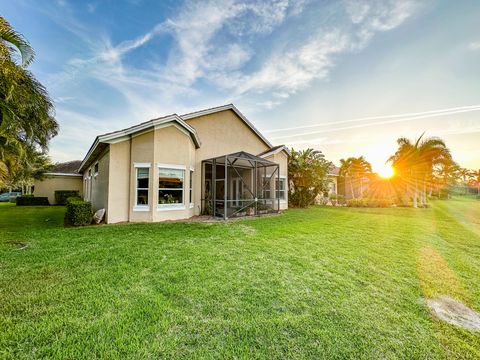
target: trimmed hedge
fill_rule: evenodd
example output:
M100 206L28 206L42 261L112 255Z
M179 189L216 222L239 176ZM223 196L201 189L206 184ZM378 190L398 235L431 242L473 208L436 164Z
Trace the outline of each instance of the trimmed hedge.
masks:
M19 206L29 206L46 205L50 205L48 199L48 197L35 197L32 195L22 195L22 196L16 198L16 205Z
M379 198L358 198L354 199L351 199L347 200L347 206L350 207L377 207L384 208L389 207L393 204L392 203L389 199Z
M54 192L55 196L55 201L57 205L66 205L67 201L67 199L72 197L79 198L79 191L75 190L58 190Z
M66 205L65 224L73 226L83 226L91 224L93 212L91 203L75 197L71 197L66 200Z

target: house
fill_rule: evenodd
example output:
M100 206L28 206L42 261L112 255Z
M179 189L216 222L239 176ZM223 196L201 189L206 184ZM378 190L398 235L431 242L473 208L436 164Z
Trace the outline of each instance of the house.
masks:
M174 114L158 118L121 130L97 136L78 169L84 199L91 202L94 210L105 208L107 223L128 222L154 222L166 220L186 219L204 213L223 218L280 211L288 207L287 168L289 152L285 146L273 146L234 105L230 104L182 115Z
M43 175L45 175L44 179L35 181L33 189L34 195L40 197L48 197L49 203L53 205L55 203L55 190L67 190L78 191L81 195L83 190L82 176L79 172L79 169L82 162L81 160L73 161L55 164L51 170Z
M340 170L337 166L333 165L329 168L329 170L327 175L328 181L329 179L328 188L328 195L337 195L338 193L338 186L339 170Z

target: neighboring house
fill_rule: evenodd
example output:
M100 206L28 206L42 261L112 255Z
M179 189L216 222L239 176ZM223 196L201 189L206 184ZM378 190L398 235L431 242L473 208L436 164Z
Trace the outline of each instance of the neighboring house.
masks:
M84 159L78 167L83 184L83 197L92 203L94 210L106 208L106 223L129 222L151 222L189 218L206 212L224 218L248 214L255 214L286 209L288 205L288 149L284 146L273 146L238 110L233 104L180 115L174 114L152 120L121 130L97 136Z
M328 188L328 195L334 195L338 194L338 186L339 170L341 170L337 167L338 166L332 165L329 170L328 174L327 175L329 181Z
M42 180L36 180L34 183L34 195L40 197L48 197L49 203L51 204L55 204L55 196L54 192L57 190L77 190L81 195L83 191L82 174L79 173L79 169L82 162L81 160L55 164L52 170L45 174L45 178Z

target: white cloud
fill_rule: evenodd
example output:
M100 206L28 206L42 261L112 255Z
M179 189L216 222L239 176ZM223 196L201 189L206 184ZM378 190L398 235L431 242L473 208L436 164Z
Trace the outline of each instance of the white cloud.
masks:
M473 42L469 44L469 49L474 51L476 50L480 50L480 41L476 42Z
M321 6L306 0L301 1L212 0L199 2L189 0L170 18L156 24L147 32L136 37L114 44L108 36L79 22L69 11L65 18L59 13L54 13L55 20L80 38L91 52L90 56L70 59L62 73L51 76L48 82L54 87L60 88L81 79L92 78L109 86L122 95L126 101L122 106L126 111L121 119L106 119L110 130L170 112L181 112L195 106L195 99L204 106L233 101L269 109L279 105L293 94L311 85L314 80L327 79L339 56L363 49L376 33L393 29L401 24L414 13L415 5L412 1L380 1L373 3L369 1L349 1L342 5L336 5L338 14L343 15L342 20L326 26L322 21L302 21L309 17L308 8ZM130 60L136 49L146 46L156 38L161 44L164 38L173 41L167 56L158 61L154 59L136 64ZM224 101L216 97L212 104L203 88L196 86L199 82L213 86L223 97ZM288 31L287 37L274 34L288 21L298 21ZM295 28L300 22L308 31L297 33ZM73 116L60 110L57 117ZM91 138L98 133L98 129L92 129L89 133ZM55 95L59 98L75 95L59 93ZM265 48L258 48L258 41L267 44ZM74 134L73 127L65 135Z

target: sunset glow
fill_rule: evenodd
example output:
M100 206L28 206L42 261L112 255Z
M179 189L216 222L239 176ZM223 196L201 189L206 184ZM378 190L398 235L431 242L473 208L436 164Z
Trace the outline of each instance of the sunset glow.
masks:
M383 178L390 178L394 176L395 172L393 168L390 165L386 164L381 167L377 169L377 173Z

